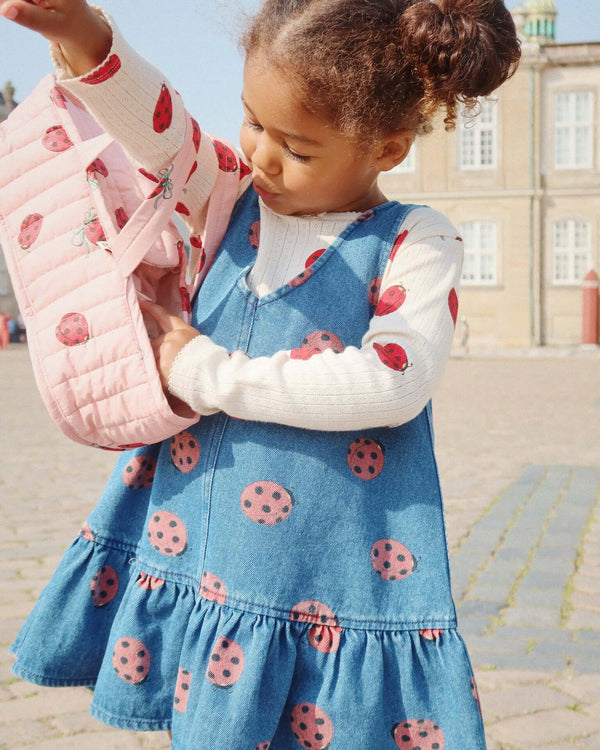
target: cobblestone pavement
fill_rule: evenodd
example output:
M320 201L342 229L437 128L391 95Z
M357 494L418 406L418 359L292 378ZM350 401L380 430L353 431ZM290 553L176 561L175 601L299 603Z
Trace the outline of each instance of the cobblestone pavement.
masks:
M455 357L450 361L444 383L434 401L439 468L445 496L454 590L460 624L474 664L486 723L489 750L600 748L600 352L540 352L536 355ZM123 732L105 727L87 716L90 697L85 688L46 689L17 680L10 672L12 657L5 651L62 554L96 500L114 462L114 455L72 444L58 432L46 414L35 389L25 347L15 346L0 354L0 510L4 517L0 551L3 596L0 602L0 750L31 748L38 750L168 748L167 734Z

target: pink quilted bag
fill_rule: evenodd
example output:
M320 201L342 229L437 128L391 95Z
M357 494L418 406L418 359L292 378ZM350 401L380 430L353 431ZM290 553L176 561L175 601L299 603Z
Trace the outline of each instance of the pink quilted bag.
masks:
M26 328L31 358L38 387L51 417L68 437L79 443L118 450L161 441L191 426L198 418L182 418L172 411L163 393L150 342L138 302L138 294L155 301L189 322L190 299L207 271L225 231L239 187L236 161L221 171L210 201L203 241L203 270L189 280L183 239L171 220L180 195L195 163L199 133L188 114L186 140L171 166L155 176L156 184L134 168L123 151L83 108L64 97L53 76L47 76L0 127L0 242Z

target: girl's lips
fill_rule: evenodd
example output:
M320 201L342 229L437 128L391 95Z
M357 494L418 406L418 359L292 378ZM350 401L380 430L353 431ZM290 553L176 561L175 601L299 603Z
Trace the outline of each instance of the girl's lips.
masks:
M255 182L254 181L253 185L256 192L261 198L266 199L271 199L276 197L279 194L268 191Z

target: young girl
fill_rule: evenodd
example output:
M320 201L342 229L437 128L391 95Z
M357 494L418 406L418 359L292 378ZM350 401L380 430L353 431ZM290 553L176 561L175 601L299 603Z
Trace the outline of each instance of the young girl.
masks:
M377 185L378 174L402 162L415 136L428 130L435 111L444 106L451 127L459 104L489 94L512 74L520 55L512 18L501 0L266 0L245 36L243 163L204 133L197 132L198 160L178 209L190 226L193 264L202 263L201 238L205 208L219 169L239 169L239 195L224 241L193 305L193 328L155 306L145 306L164 330L153 346L166 389L201 417L196 426L166 442L124 453L100 501L60 565L14 644L16 674L44 685L94 685L93 715L114 726L145 730L171 729L176 750L290 750L299 746L313 750L482 750L485 742L476 689L451 598L441 499L434 455L430 398L442 375L456 324L462 245L451 224L434 210L388 201ZM108 16L78 0L1 0L0 13L49 37L62 86L122 142L133 160L153 176L168 167L184 138L184 105L164 77L129 48Z

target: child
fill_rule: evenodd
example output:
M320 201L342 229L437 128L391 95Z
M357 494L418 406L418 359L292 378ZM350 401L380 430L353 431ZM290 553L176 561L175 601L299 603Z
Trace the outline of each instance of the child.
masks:
M388 201L378 186L377 175L403 161L415 136L428 131L433 113L445 106L450 127L459 104L489 94L512 74L520 55L512 17L499 0L266 0L243 40L246 54L239 196L223 244L194 302L193 328L155 306L145 306L164 330L153 345L165 387L202 417L196 426L170 440L123 454L103 495L13 644L16 674L44 685L94 685L93 715L114 726L148 730L171 729L176 749L289 750L296 747L337 750L480 750L486 746L475 684L451 599L441 499L434 457L430 399L444 369L456 321L462 249L452 225L434 210ZM0 0L0 13L49 37L64 90L77 98L121 141L134 161L154 176L169 165L183 140L184 109L171 84L126 45L112 21L80 0ZM189 224L195 265L201 263L203 212L219 169L237 168L226 148L198 132L198 162L178 209Z

